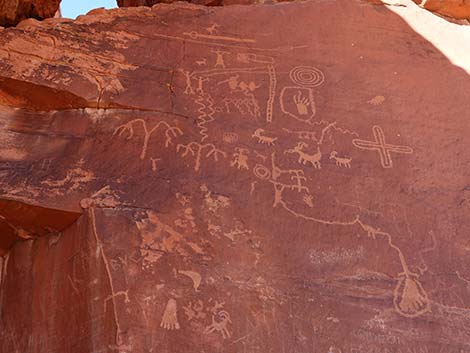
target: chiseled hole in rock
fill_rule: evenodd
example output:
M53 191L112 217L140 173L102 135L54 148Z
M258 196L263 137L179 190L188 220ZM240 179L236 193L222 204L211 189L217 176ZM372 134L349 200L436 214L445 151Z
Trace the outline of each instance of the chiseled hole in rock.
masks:
M47 208L29 204L14 200L0 199L0 256L4 255L16 241L59 233L67 228L75 222L80 217L81 213L70 211Z
M117 6L116 0L92 0L92 1L62 0L60 8L62 17L67 18L75 18L80 15L83 15L93 9L103 7L108 9L111 8L116 8Z

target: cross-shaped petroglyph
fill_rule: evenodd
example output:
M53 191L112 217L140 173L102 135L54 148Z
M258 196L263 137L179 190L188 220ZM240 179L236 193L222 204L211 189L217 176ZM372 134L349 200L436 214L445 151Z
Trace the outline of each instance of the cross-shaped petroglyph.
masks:
M373 132L375 141L370 141L358 139L354 139L352 142L354 146L360 149L371 150L375 150L379 152L381 164L383 168L393 168L393 163L390 152L409 154L413 153L413 148L406 146L392 145L386 143L384 133L381 127L376 125L377 126L373 126Z

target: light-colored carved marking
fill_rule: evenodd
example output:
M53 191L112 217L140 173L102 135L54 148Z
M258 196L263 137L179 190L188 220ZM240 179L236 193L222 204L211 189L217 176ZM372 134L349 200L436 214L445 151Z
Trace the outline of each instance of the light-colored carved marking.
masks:
M231 337L231 334L228 328L228 324L232 322L230 316L230 315L227 311L223 310L222 310L213 315L212 316L212 321L211 325L207 326L204 332L205 334L209 334L215 332L217 332L221 334L223 339L227 339Z
M197 111L199 113L197 117L197 125L199 129L199 133L202 137L201 138L201 142L203 142L209 137L207 133L208 129L205 125L215 120L214 116L215 112L214 106L214 102L210 94L204 94L197 97L194 101L199 107Z
M231 167L237 167L237 169L244 169L248 170L249 169L248 162L248 156L249 150L244 148L237 147L235 150L236 151L233 155L234 158L230 164Z
M254 151L256 157L262 159L260 160L266 161L267 158L268 157L260 153L255 150Z
M152 171L157 171L157 162L161 161L161 158L150 158L151 160L152 167Z
M398 275L399 279L397 286L394 291L394 308L398 314L407 317L416 317L421 315L430 310L430 303L427 295L419 280L419 275L412 272L409 268L405 257L401 249L393 243L393 239L390 233L385 232L363 221L358 213L354 218L347 220L324 219L319 217L310 216L292 209L282 196L285 189L303 191L310 196L310 191L303 183L305 180L302 170L282 170L276 164L274 151L271 156L271 172L267 167L257 164L254 169L254 173L259 179L268 181L273 185L274 191L274 199L273 206L274 208L279 206L292 215L298 218L324 225L337 226L358 226L366 233L369 238L375 239L382 236L387 242L388 246L396 252L403 272ZM296 183L292 185L282 183L277 179L284 174L292 175L290 180L296 180Z
M209 150L205 156L206 158L213 157L214 161L218 161L220 156L226 159L226 154L223 150L218 149L212 144L205 144L203 145L196 142L192 142L186 145L182 144L177 144L177 152L180 152L180 150L183 150L182 157L186 157L189 153L195 157L195 164L194 171L198 172L200 170L202 154L203 150Z
M118 296L122 295L124 298L124 302L126 303L130 303L128 292L130 290L125 290L127 291L120 291L108 296L104 299L104 304L103 302L104 308L104 312L106 312L108 300L109 301L113 299Z
M239 139L239 137L237 133L233 132L224 132L222 138L223 142L227 143L232 144L236 143Z
M186 276L190 278L193 282L193 287L196 292L199 292L199 287L201 283L202 278L200 274L197 272L193 271L189 271L179 270L178 273Z
M242 115L248 115L256 119L256 118L260 116L260 109L257 101L253 94L245 94L249 97L245 98L224 98L223 100L227 112L230 113L231 111L230 107L233 105L238 111Z
M376 105L376 106L381 104L385 101L385 97L380 95L374 97L368 101L367 102L367 103L372 105Z
M254 193L257 182L258 181L253 181L250 186L250 195L254 195L252 194Z
M322 156L322 154L319 146L317 146L317 151L313 154L308 154L304 152L304 149L308 147L308 144L307 144L303 142L299 142L293 149L289 149L284 152L286 154L298 154L299 160L298 158L298 163L305 165L309 162L313 167L317 169L321 169L321 163L320 163Z
M383 168L392 168L393 164L390 153L392 152L396 153L409 154L413 153L413 148L406 146L393 145L385 143L385 138L384 133L381 127L376 125L377 126L373 126L373 132L375 141L369 141L365 140L355 139L352 142L354 146L360 149L369 150L373 150L378 152L380 157L380 161Z
M265 144L270 145L268 146L273 146L277 139L277 137L273 137L265 136L264 134L265 130L261 128L259 128L255 130L256 131L252 134L252 138L256 138L258 142L258 143Z
M188 321L197 320L201 320L206 318L206 313L203 312L204 308L204 303L200 300L198 300L194 302L189 302L187 306L183 307L184 312L187 317Z
M429 300L427 294L423 288L416 275L405 272L400 274L399 275L399 280L394 292L394 298L393 302L396 310L400 315L411 318L419 316L430 311Z
M304 195L303 199L302 199L306 205L307 204L310 208L313 208L314 204L313 203L313 196L311 195Z
M208 59L204 58L200 60L196 60L195 62L198 66L202 66L207 65L207 60Z
M350 158L342 157L338 157L338 152L336 151L332 151L330 154L330 159L334 159L337 166L342 167L351 168L351 163L352 159Z
M215 22L212 26L205 28L207 32L211 35L213 35L217 33L218 32L218 28L221 27L217 24Z
M171 298L170 298L166 306L161 322L160 327L161 327L167 330L178 330L181 328L180 327L177 316L177 303L175 299Z
M108 280L108 284L110 288L110 292L113 313L113 317L116 328L115 337L115 343L118 348L123 345L121 336L122 332L120 324L118 319L117 308L116 300L115 299L116 293L113 282L111 273L110 266L108 259L104 251L103 244L100 239L97 231L95 211L94 207L88 208L89 217L91 221L92 232L94 236L96 244L97 255L100 256L105 268L106 273L106 277Z
M169 125L167 122L163 121L158 122L154 127L149 130L146 121L142 119L134 119L125 124L119 126L114 130L113 136L117 135L121 136L126 133L128 133L127 140L133 139L134 133L134 124L141 123L144 131L144 139L140 155L141 160L145 159L146 153L147 153L148 145L151 135L161 126L166 127L165 132L165 147L168 147L172 142L173 138L184 134L178 127Z
M194 87L193 89L192 82L192 75L193 75L190 71L181 69L179 71L185 76L186 88L185 86L184 94L189 95L195 94Z
M191 31L193 32L184 32L183 35L188 36L192 39L194 40L199 39L207 39L225 41L231 42L246 43L256 43L256 39L238 38L218 35L204 34L199 33L195 31Z
M253 63L274 64L275 62L274 58L270 56L263 55L252 53L237 53L237 61L238 61L245 64Z
M299 86L307 88L311 88L316 87L320 85L324 82L325 78L323 72L315 67L307 66L297 66L290 71L289 76L292 82Z
M273 109L275 97L277 80L276 72L274 66L275 65L269 65L267 66L269 78L269 88L267 104L266 111L266 120L268 123L273 121Z
M313 91L311 88L300 87L296 86L287 86L282 89L279 98L281 111L291 117L299 121L307 123L311 123L316 114L316 105L314 100Z
M226 54L230 53L229 52L220 50L213 50L212 52L216 54L216 58L214 66L214 68L220 68L224 69L225 67L225 63L223 55Z
M208 82L209 80L209 78L205 78L202 76L198 76L197 79L197 85L196 92L201 95L205 94L204 93L204 88L203 86L204 82Z

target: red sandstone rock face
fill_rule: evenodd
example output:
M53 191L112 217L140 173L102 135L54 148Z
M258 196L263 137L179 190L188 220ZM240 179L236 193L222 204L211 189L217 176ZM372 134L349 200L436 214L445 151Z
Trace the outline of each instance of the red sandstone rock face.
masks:
M433 12L446 16L453 18L460 19L470 19L470 0L427 0L421 1L413 0L417 3L422 7Z
M0 2L0 26L12 26L27 18L34 18L39 20L54 17L59 8L60 0L4 0Z
M0 351L30 353L136 352L197 353L271 352L275 353L470 352L469 311L469 184L470 167L468 118L470 83L468 75L454 65L387 8L344 1L295 3L266 6L214 8L179 5L94 12L75 21L26 22L19 28L3 30L0 40L0 230L10 238L0 244L9 253L2 257Z

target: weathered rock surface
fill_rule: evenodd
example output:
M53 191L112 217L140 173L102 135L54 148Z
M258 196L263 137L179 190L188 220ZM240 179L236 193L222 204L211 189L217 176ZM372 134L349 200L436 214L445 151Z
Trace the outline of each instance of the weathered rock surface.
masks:
M59 8L60 0L2 0L0 3L0 26L6 27L15 25L21 21L28 18L34 18L39 20L54 17Z
M0 39L0 227L2 242L0 301L0 351L30 353L136 352L195 353L271 352L276 353L470 352L470 230L469 141L470 77L386 7L349 1L314 1L263 6L211 8L181 4L96 11L75 21L25 22L21 27L3 30Z
M422 7L433 12L446 16L453 18L460 19L470 19L470 0L423 0L425 1L417 0L413 0L417 3Z

